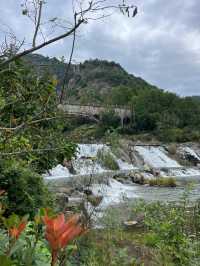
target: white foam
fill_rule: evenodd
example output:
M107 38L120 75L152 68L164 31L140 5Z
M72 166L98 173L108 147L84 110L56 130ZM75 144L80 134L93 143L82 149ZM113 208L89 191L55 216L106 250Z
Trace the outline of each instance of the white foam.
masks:
M165 151L162 147L142 146L135 146L134 150L135 149L143 159L145 163L154 168L181 168L181 165L179 164L174 160L168 157Z
M111 205L113 205L117 204L121 202L126 198L130 199L131 198L136 198L138 197L135 192L136 188L134 186L130 185L126 185L119 182L113 179L109 179L109 185L101 184L95 184L92 186L92 190L95 196L96 195L102 195L103 197L103 199L99 207L100 208L104 209Z
M136 167L134 167L134 165L124 161L120 159L116 159L117 162L119 166L120 170L130 170L139 169Z
M69 172L68 168L65 167L59 164L60 165L58 165L48 172L51 174L48 174L44 175L45 179L53 179L68 178L72 176L73 175Z
M78 144L78 151L76 155L77 158L83 158L81 157L92 158L97 157L98 150L99 151L103 149L108 149L108 147L106 145L102 144Z
M98 174L99 173L108 172L108 169L104 168L98 161L97 155L99 151L102 151L109 152L112 156L119 166L120 170L131 170L135 169L133 165L132 165L127 162L125 162L115 156L107 145L103 144L78 144L78 151L77 149L76 157L72 160L72 164L76 175ZM51 175L50 176L46 175L45 177L48 179L53 179L61 177L69 177L73 176L68 170L68 169L60 165L58 165L58 166L50 171Z
M200 161L200 157L192 148L188 147L183 147L182 149L184 153L191 155L193 157L199 161Z
M200 171L197 169L192 168L189 168L185 169L172 169L169 174L172 176L179 177L193 177L197 176L195 177L200 177Z
M82 175L93 174L102 173L106 171L96 160L88 159L79 159L77 160L73 160L73 166L75 170L77 175Z

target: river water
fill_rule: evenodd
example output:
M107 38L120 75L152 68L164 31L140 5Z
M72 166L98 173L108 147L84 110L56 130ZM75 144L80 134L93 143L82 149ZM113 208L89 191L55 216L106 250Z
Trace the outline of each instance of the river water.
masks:
M143 199L147 201L178 201L186 190L188 182L194 182L189 194L191 200L197 200L200 196L200 170L198 169L189 168L185 169L177 162L174 159L170 158L163 148L157 147L152 147L148 148L144 147L136 147L136 150L147 164L158 169L160 167L167 168L167 174L163 172L163 175L174 176L181 183L176 188L152 187L146 185L126 184L119 182L111 177L109 170L103 167L98 160L98 151L103 150L110 153L119 166L119 171L132 171L139 170L138 166L133 165L127 162L113 154L109 147L103 144L78 144L78 151L76 157L72 161L73 166L76 174L71 174L67 168L59 165L50 171L50 175L45 175L45 180L56 182L62 179L72 182L76 182L77 179L84 175L109 176L107 184L103 182L93 184L91 188L94 194L103 196L103 200L101 204L101 208L107 208L108 206L115 205L121 202L125 199L131 200L138 199ZM192 153L195 151L189 151Z

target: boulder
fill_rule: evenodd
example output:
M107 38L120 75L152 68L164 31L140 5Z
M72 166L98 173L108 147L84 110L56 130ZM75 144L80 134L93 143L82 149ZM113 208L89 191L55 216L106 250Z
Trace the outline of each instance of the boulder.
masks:
M84 194L88 195L88 196L93 194L92 190L88 189L86 189L82 192L84 192Z
M140 173L135 173L132 177L132 182L134 182L134 183L143 185L145 183L145 179L143 175Z
M138 216L134 219L136 220L132 220L123 222L123 226L124 225L126 229L131 229L137 226L138 228L138 226L142 226L144 221L144 216L145 218L144 214L140 213L142 214L138 214Z
M72 174L76 174L76 172L74 168L71 160L67 160L66 157L63 161L63 167L64 165L67 169L68 167L69 172Z
M58 187L57 189L58 193L66 194L67 195L71 195L74 191L74 189L69 187Z
M56 204L59 210L61 211L61 210L63 211L68 203L69 199L67 195L66 197L66 194L62 193L57 193L55 194L56 200Z
M136 221L125 221L123 224L127 229L133 228L139 223Z
M90 202L93 207L98 207L102 201L103 200L103 196L99 196L89 195L87 198L88 202Z
M122 180L127 179L129 178L129 174L121 173L119 173L113 176L113 178L117 180L121 180L124 179Z

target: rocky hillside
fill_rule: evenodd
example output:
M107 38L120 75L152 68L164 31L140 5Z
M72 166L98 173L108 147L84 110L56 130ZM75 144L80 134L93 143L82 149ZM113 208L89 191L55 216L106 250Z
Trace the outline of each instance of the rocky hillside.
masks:
M112 89L118 87L131 90L131 93L137 94L138 91L147 90L145 89L153 90L158 88L151 85L141 78L135 76L126 72L120 65L114 62L109 62L105 60L100 60L96 59L94 60L88 60L83 63L71 66L68 76L68 99L72 101L84 103L92 102L99 103L105 102L108 95ZM33 54L28 56L25 60L30 64L36 69L38 73L42 73L47 72L55 76L58 80L58 91L62 83L67 64L62 61L55 58L50 58L37 54Z

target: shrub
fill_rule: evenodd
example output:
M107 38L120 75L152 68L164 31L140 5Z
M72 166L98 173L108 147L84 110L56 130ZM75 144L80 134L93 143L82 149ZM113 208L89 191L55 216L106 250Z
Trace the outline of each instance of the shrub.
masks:
M9 163L11 164L5 163L7 164L0 164L0 188L7 192L7 205L6 215L9 215L14 212L20 215L29 214L32 218L38 209L45 206L51 205L51 198L41 176L27 168L22 166L18 163L14 162Z
M183 129L177 128L167 128L169 129L164 129L160 130L158 134L161 141L170 142L183 142L185 141Z
M120 123L120 118L117 116L116 115L114 111L110 110L111 111L107 110L109 111L102 113L101 118L101 123L104 127L108 128L112 128L111 127L115 128L119 127Z
M109 152L104 150L99 150L101 151L98 151L97 155L98 159L102 165L103 166L108 169L113 170L119 170L119 166L114 157Z
M178 266L199 265L192 262L194 257L199 259L199 253L195 251L194 246L195 246L194 241L191 237L191 231L187 229L189 229L188 224L190 224L190 229L194 230L193 233L193 237L197 236L195 235L196 228L193 221L191 221L191 215L193 214L193 210L188 212L187 198L186 198L176 206L174 203L163 203L157 202L149 204L145 204L143 211L145 214L145 220L144 222L148 231L145 237L145 241L146 245L151 247L154 251L155 256L155 260L157 261L156 265L174 265ZM190 220L193 225L191 227Z

